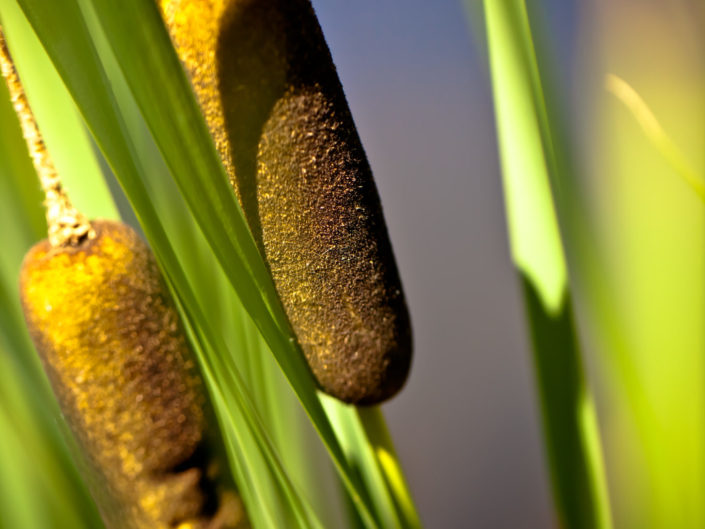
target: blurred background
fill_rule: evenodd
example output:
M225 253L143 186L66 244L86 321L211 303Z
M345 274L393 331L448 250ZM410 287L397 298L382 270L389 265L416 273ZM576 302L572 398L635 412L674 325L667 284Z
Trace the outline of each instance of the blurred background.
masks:
M405 390L383 407L422 520L427 528L557 528L541 429L541 418L519 280L510 259L480 0L376 1L312 0L328 43L375 176L412 317L415 340L415 362ZM575 173L569 176L570 209L564 239L587 378L595 394L615 528L705 528L705 302L705 205L647 139L636 119L605 86L606 73L620 75L643 97L686 162L701 179L705 171L705 9L698 0L567 0L527 2L550 107L561 117ZM0 434L0 527L57 527L60 505L44 514L27 498L23 521L7 521L4 506L45 483L36 497L50 497L76 486L73 474L55 482L25 473L30 467L48 475L62 475L68 456L60 440L51 438L62 459L31 441L58 433L41 425L53 424L56 410L46 409L47 389L15 376L10 356L0 354L0 399L14 406L0 406L0 425L23 425L23 419L40 412L41 422ZM24 207L39 201L38 191L24 202L0 209L0 224L14 227L0 236L4 248L43 231L40 211L31 226L14 222ZM3 163L3 148L20 152L21 144L4 145L5 126L0 127L0 200L15 185L9 176L32 169ZM21 321L0 321L10 341L0 333L0 350L26 347ZM0 255L0 280L10 276L5 260L17 268L21 255ZM0 282L0 310L6 306L16 285ZM61 172L83 175L82 167L64 171L65 160L56 159ZM8 106L0 108L3 125L14 119ZM49 110L58 114L64 106L48 101ZM36 368L36 357L18 359ZM0 8L9 10L12 1L0 0ZM59 129L59 136L84 133ZM71 190L90 197L92 189Z
M539 409L519 287L509 256L486 55L478 6L450 0L393 2L313 0L375 175L412 315L416 342L414 366L406 389L384 408L421 515L427 526L449 528L554 527L548 473L544 464ZM702 503L703 484L705 315L704 206L649 143L633 117L604 86L605 73L619 74L640 93L700 176L704 166L703 4L685 1L647 2L626 0L581 2L549 0L529 6L540 59L552 76L554 102L564 118L575 152L577 204L575 215L587 234L584 241L566 241L571 270L585 361L596 397L616 527L702 527L705 522Z

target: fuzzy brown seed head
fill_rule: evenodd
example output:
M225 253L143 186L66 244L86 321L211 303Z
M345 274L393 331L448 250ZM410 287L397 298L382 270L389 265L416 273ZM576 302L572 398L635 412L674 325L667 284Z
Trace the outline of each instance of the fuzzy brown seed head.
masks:
M28 327L64 414L94 472L100 478L98 502L108 527L136 529L165 529L174 527L216 529L241 527L234 518L215 526L209 522L216 515L206 512L207 495L205 469L194 462L203 446L206 424L206 400L203 385L171 299L150 250L131 228L117 222L98 221L91 223L96 236L75 246L51 247L46 239L32 248L23 262L20 284L22 305Z
M160 0L162 12L179 55L189 74L215 142L247 219L265 257L288 316L312 370L324 391L345 401L360 404L375 404L392 396L401 388L408 374L411 357L411 335L408 315L375 184L325 42L309 0Z

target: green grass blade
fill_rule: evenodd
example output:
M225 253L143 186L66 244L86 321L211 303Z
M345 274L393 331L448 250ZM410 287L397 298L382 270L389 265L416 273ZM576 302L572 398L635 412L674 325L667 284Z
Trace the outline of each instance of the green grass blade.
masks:
M357 470L365 483L375 509L375 515L384 528L401 528L416 529L422 526L403 474L381 410L378 406L360 408L346 405L329 396L321 395L321 399L331 419L351 465Z
M399 529L401 525L397 518L392 499L378 468L374 463L374 457L369 446L364 445L362 430L356 416L354 407L346 405L329 396L321 394L320 397L345 453L349 465L365 484L366 499L372 507L372 513L379 526L391 529Z
M50 153L74 204L89 217L118 218L117 210L102 175L95 152L71 97L63 87L58 75L16 2L5 0L0 9L9 46L24 86L30 104Z
M310 527L314 529L322 529L322 525L308 503L297 489L285 471L274 446L269 437L263 434L265 428L258 414L253 412L255 406L243 389L246 385L241 379L239 373L226 363L221 361L220 356L216 354L204 355L213 362L206 365L206 377L214 381L211 385L216 402L222 402L221 409L231 409L234 403L237 407L237 415L226 413L220 415L226 429L236 435L240 434L239 430L243 430L242 425L248 424L254 443L262 450L267 470L275 475L276 479L273 484L280 487L282 493L286 496L292 512L301 527ZM217 350L224 350L224 344L214 344L208 343L207 333L195 327L192 331L198 336L198 340L201 345L207 347L213 347ZM236 398L228 398L227 391L236 391ZM263 497L274 491L261 489L260 494ZM250 450L246 455L251 456L254 451ZM219 392L219 388L226 388L224 392ZM186 312L190 312L189 308L185 306ZM246 404L237 406L239 402ZM273 526L280 527L281 523Z
M422 525L397 455L392 439L382 412L379 407L357 408L358 420L364 435L365 446L369 446L374 456L373 464L377 467L384 480L393 500L402 528L419 529Z
M521 278L534 353L534 362L543 415L544 432L556 504L562 527L610 529L612 523L596 419L591 396L585 380L575 327L566 266L550 184L560 182L560 169L553 129L549 123L525 5L521 0L497 2L490 0L484 2L490 67L491 71L512 258Z
M0 416L2 452L2 472L0 476L0 504L1 508L0 527L9 519L23 519L24 523L19 526L29 529L50 529L56 520L78 529L86 529L103 527L95 507L77 473L67 448L63 443L56 422L58 413L44 381L39 378L36 372L27 371L12 357L20 351L6 349L0 345L0 400Z

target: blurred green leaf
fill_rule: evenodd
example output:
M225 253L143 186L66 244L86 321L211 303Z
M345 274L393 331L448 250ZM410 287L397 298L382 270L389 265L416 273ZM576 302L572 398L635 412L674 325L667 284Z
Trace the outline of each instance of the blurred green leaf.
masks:
M606 88L622 102L637 120L645 134L654 147L663 155L676 172L691 188L695 192L699 199L705 203L705 183L700 175L692 168L671 138L667 135L649 107L632 87L625 81L615 75L611 74L606 77Z
M534 362L543 414L544 431L555 500L562 526L573 528L610 528L612 524L599 436L592 397L585 381L569 291L567 271L550 184L559 185L564 167L560 161L554 134L555 126L549 120L525 6L522 0L495 2L489 0L484 3L488 44L511 252L521 280L534 353Z

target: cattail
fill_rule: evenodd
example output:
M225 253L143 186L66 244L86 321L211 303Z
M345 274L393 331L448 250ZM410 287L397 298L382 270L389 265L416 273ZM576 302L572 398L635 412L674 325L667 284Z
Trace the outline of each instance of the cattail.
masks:
M283 305L315 377L324 391L344 401L359 404L376 404L396 394L406 379L411 361L411 338L409 318L382 212L378 194L329 52L309 0L160 0L162 13L180 58L189 74L216 145L249 224L270 269Z
M25 319L62 411L85 456L87 477L107 527L118 529L234 529L248 525L239 497L216 482L217 467L206 428L210 417L205 390L171 298L150 250L133 230L120 222L87 220L69 202L37 127L0 31L0 64L45 193L49 238L36 244L25 257L21 270L20 295Z

